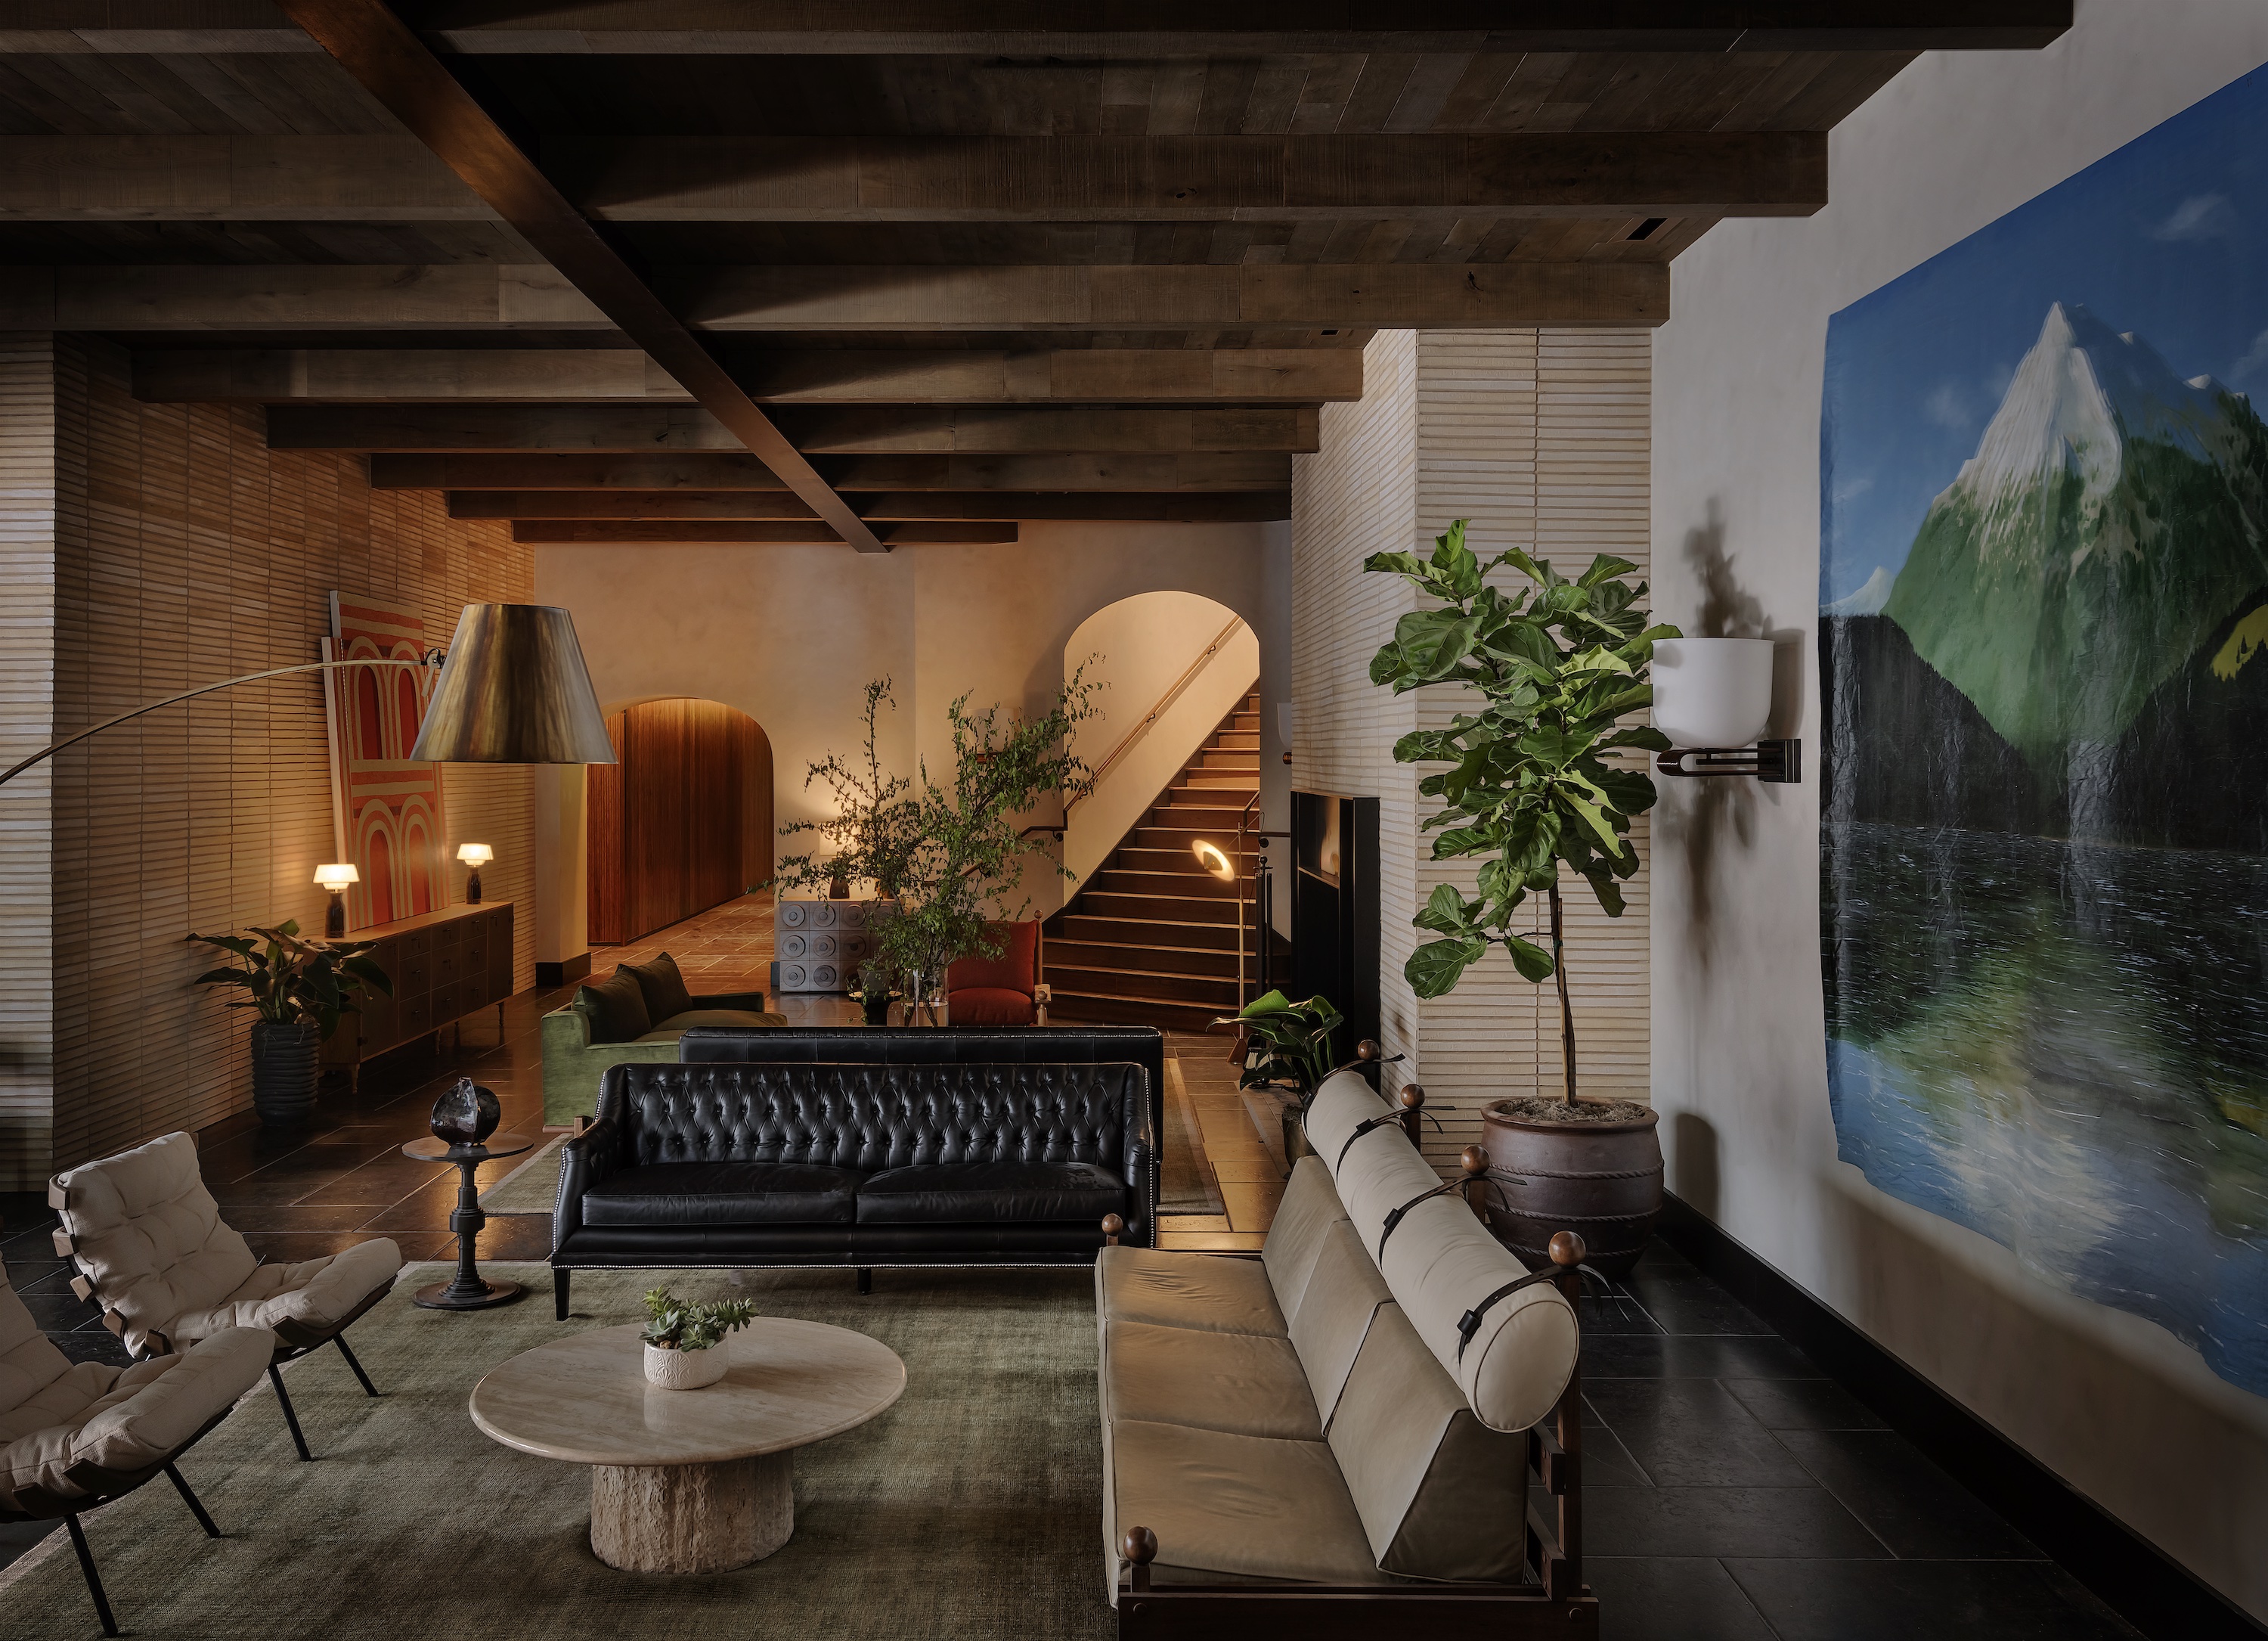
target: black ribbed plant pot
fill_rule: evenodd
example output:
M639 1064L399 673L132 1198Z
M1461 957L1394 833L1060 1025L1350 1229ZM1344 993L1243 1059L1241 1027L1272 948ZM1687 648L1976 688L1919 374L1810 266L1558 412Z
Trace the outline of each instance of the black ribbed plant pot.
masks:
M304 1124L311 1116L314 1103L318 1074L319 1031L313 1023L284 1024L261 1021L253 1024L251 1039L254 1108L263 1127L285 1127Z

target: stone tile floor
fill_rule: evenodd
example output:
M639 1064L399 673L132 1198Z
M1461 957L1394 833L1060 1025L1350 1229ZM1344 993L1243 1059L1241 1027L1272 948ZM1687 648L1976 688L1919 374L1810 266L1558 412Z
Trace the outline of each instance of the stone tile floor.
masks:
M1601 1597L1608 1641L2093 1641L2137 1633L1725 1291L1668 1246L1658 1243L1613 1295L1584 1300L1587 1575ZM225 1217L269 1258L305 1259L376 1233L394 1236L409 1259L450 1258L456 1171L403 1159L398 1147L424 1133L431 1099L460 1070L498 1091L506 1127L532 1133L541 1126L538 1019L572 989L518 996L430 1056L399 1054L368 1069L358 1094L327 1089L316 1122L298 1135L268 1135L245 1117L200 1135L205 1172ZM1281 1194L1280 1137L1270 1134L1273 1105L1238 1094L1223 1039L1174 1032L1167 1046L1227 1213L1167 1221L1171 1245L1241 1250L1258 1246ZM39 1195L0 1195L0 1260L41 1325L74 1359L124 1360L118 1343L68 1288L71 1273L50 1245L54 1217ZM703 991L763 985L770 959L770 906L751 896L629 948L600 950L599 970L668 949ZM548 1216L492 1217L480 1244L484 1259L541 1259L549 1249ZM847 999L784 999L798 1023L855 1024ZM51 1528L0 1526L0 1565ZM513 1158L483 1170L482 1184L517 1164Z

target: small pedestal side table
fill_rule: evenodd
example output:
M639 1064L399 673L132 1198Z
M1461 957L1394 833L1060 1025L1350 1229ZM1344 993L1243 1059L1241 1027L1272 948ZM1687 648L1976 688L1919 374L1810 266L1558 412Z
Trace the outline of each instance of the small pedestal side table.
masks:
M522 1135L499 1131L481 1145L453 1145L431 1136L405 1143L401 1153L416 1160L453 1163L461 1170L458 1202L449 1219L449 1228L458 1238L458 1269L450 1282L431 1284L415 1293L413 1303L423 1309L468 1310L489 1307L519 1298L523 1290L515 1282L483 1279L475 1267L475 1242L488 1217L480 1206L475 1172L480 1164L529 1151L535 1142Z
M854 1331L802 1319L762 1316L715 1348L731 1353L725 1378L697 1390L662 1390L645 1380L638 1326L593 1328L532 1349L490 1371L471 1393L468 1409L475 1426L495 1441L534 1456L592 1467L592 1549L601 1561L625 1571L713 1573L743 1566L778 1550L792 1534L792 1451L860 1425L890 1408L906 1387L905 1365L887 1345Z

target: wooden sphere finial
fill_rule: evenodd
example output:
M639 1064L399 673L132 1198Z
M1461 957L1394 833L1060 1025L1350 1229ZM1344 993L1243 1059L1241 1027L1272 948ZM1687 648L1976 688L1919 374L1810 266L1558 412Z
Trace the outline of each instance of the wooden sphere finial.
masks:
M1489 1165L1489 1158L1484 1148L1478 1145L1471 1145L1463 1149L1460 1156L1460 1164L1464 1173L1469 1178L1478 1178L1485 1173Z
M1128 1562L1137 1566L1145 1566L1153 1561L1158 1553L1159 1544L1155 1533L1145 1526L1136 1526L1129 1528L1123 1536L1120 1547L1122 1554Z
M1105 1234L1114 1237L1123 1233L1125 1228L1125 1223L1122 1216L1112 1212L1103 1216L1101 1223L1101 1228Z
M1365 1039L1359 1041L1355 1053L1357 1061L1366 1062L1376 1061L1381 1057L1381 1046L1375 1039Z
M1397 1095L1398 1103L1406 1110L1415 1111L1422 1107L1426 1098L1425 1091L1421 1084L1412 1083L1403 1086Z
M1548 1246L1549 1255L1554 1264L1563 1268L1573 1268L1582 1261L1587 1253L1587 1245L1580 1234L1568 1231L1564 1231L1553 1235Z

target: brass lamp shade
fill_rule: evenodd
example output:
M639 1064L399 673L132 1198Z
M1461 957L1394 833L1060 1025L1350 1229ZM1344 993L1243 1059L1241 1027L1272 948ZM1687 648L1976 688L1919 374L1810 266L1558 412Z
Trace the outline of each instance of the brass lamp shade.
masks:
M568 611L561 608L521 604L477 603L465 606L410 758L414 761L522 764L612 764L617 762Z

